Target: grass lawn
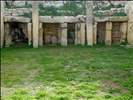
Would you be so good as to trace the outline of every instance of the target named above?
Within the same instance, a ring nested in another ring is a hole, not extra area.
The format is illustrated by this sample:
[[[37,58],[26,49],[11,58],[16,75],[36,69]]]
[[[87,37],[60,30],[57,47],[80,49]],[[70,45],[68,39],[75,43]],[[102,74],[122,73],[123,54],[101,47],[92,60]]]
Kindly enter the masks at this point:
[[[34,49],[30,47],[10,47],[8,48],[4,47],[1,51],[1,99],[4,100],[133,100],[133,48],[128,48],[120,46],[114,46],[96,45],[92,47],[90,46],[69,46],[65,47],[59,46],[47,46],[39,47],[38,49]]]

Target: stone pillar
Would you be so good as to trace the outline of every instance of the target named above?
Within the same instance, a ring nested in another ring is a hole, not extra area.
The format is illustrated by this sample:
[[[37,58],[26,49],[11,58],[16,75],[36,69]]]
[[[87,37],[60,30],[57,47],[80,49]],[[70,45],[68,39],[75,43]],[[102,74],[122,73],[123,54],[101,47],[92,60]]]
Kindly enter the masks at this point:
[[[34,48],[38,48],[38,37],[39,33],[38,35],[39,31],[39,21],[38,8],[38,1],[33,1],[32,7],[33,9],[32,15],[32,19],[33,27],[32,26],[33,30],[33,46]]]
[[[58,30],[58,43],[61,43],[61,25],[59,25]]]
[[[112,35],[111,37],[112,29],[112,22],[106,22],[106,28],[105,32],[106,30],[105,35],[105,44],[107,45],[111,45],[112,41]]]
[[[28,26],[27,30],[28,28],[28,45],[30,46],[31,45],[33,41],[32,40],[32,28],[31,23],[28,23],[27,27]]]
[[[125,6],[125,11],[128,17],[128,23],[127,36],[128,43],[132,46],[133,46],[133,1],[127,1],[126,5]]]
[[[81,44],[81,42],[80,39],[81,41],[80,36],[81,38],[80,27],[81,29],[80,23],[76,23],[75,26],[75,45],[80,44]]]
[[[5,28],[4,26],[5,30],[4,28],[5,32],[4,33],[5,35],[5,46],[10,46],[10,45],[12,42],[12,34],[9,23],[5,23]]]
[[[41,22],[39,25],[39,46],[43,46],[43,24]]]
[[[0,37],[1,41],[0,48],[2,48],[4,41],[4,21],[3,17],[4,9],[4,1],[0,1],[1,3],[1,29],[0,27],[1,31],[0,29],[1,35]]]
[[[92,6],[92,1],[86,1],[86,31],[87,41],[87,45],[91,45],[92,47],[93,43],[93,21],[92,8],[93,4]]]
[[[61,32],[62,30],[61,35],[61,45],[63,46],[67,46],[67,23],[61,23]]]
[[[97,44],[97,22],[95,22],[95,24],[93,26],[93,44]]]
[[[127,34],[127,24],[128,23],[124,22],[120,24],[120,28],[121,36],[120,43],[125,42],[125,41]]]
[[[81,33],[80,31],[81,35],[81,45],[85,45],[85,23],[81,23]]]

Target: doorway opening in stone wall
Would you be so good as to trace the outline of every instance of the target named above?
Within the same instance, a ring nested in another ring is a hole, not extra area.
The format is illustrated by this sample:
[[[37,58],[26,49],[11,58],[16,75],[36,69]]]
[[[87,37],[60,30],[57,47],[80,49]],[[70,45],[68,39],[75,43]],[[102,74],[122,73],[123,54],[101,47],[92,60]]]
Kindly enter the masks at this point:
[[[68,23],[67,26],[67,44],[70,45],[74,45],[75,41],[75,24],[73,23]]]
[[[120,30],[120,28],[121,22],[112,22],[112,45],[119,45],[120,43],[120,41],[122,33]]]
[[[97,25],[97,43],[100,44],[105,44],[105,35],[106,23],[104,22],[99,22]]]
[[[12,22],[8,23],[4,23],[5,33],[5,46],[13,45],[16,46],[27,46],[28,44],[28,36],[27,23],[22,23],[16,22],[10,23]]]
[[[58,23],[43,23],[43,35],[44,33],[43,38],[43,43],[44,45],[48,45],[52,46],[53,44],[53,46],[58,44],[59,42],[60,44],[61,31],[60,24]]]

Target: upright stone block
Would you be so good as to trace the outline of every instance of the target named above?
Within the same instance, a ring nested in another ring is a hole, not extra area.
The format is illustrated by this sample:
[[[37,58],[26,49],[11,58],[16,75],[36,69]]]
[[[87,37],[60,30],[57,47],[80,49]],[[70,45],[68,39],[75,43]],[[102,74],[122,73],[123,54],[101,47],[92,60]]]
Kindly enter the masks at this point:
[[[81,28],[80,23],[76,23],[75,26],[75,45],[80,44],[81,44],[81,40],[80,42],[81,38],[80,40],[81,36],[80,30]]]
[[[11,29],[9,23],[5,23],[5,28],[4,26],[5,32],[4,30],[5,38],[5,46],[10,46],[10,45],[12,42],[12,34]]]
[[[41,22],[39,25],[39,46],[43,46],[43,24]]]
[[[1,38],[0,36],[1,41],[0,48],[2,48],[4,41],[4,21],[3,17],[4,9],[4,1],[0,1],[1,3],[1,29],[0,27],[1,31],[0,29],[1,34]]]
[[[38,37],[39,33],[38,35],[39,31],[39,21],[38,8],[38,1],[33,1],[32,9],[33,8],[32,16],[33,28],[32,26],[33,30],[33,46],[34,48],[38,48]]]
[[[85,23],[81,23],[81,33],[80,31],[81,35],[81,39],[80,42],[81,40],[81,45],[85,45]]]
[[[95,22],[95,24],[93,26],[93,44],[97,44],[97,22]]]
[[[127,24],[128,23],[124,22],[120,24],[120,28],[121,36],[120,43],[125,42],[125,40],[127,36]]]
[[[61,43],[61,23],[58,28],[58,43]]]
[[[67,23],[62,23],[61,26],[61,32],[62,30],[61,35],[61,45],[63,46],[67,46]]]
[[[130,24],[128,21],[128,31],[127,38],[128,42],[132,47],[133,45],[133,23],[131,22]]]
[[[112,28],[112,22],[106,22],[106,26],[105,39],[105,44],[107,45],[111,45],[112,41],[112,35],[111,37],[112,30],[111,32]]]
[[[28,26],[27,30],[28,28],[28,45],[30,46],[32,43],[32,28],[31,23],[28,23],[27,27]]]
[[[86,11],[87,9],[86,14],[86,31],[87,41],[87,45],[91,45],[92,47],[93,43],[93,21],[92,8],[92,1],[86,1]]]

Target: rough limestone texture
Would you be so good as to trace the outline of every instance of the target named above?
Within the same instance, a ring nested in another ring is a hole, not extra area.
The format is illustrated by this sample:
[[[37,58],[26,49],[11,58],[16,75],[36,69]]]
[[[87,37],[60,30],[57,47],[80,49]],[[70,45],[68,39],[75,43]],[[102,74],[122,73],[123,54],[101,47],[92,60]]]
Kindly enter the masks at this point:
[[[87,41],[87,45],[88,45],[92,46],[93,44],[93,21],[92,8],[92,1],[86,1],[86,11],[87,9],[86,14],[86,31]]]
[[[31,25],[33,24],[29,23],[28,22],[27,28],[28,26],[27,30],[28,28],[28,45],[30,46],[32,43],[32,26]]]
[[[127,36],[127,24],[128,23],[124,22],[120,24],[120,30],[121,34],[120,43],[126,42],[125,41],[125,40]]]
[[[106,22],[106,26],[105,39],[105,44],[107,45],[111,45],[112,41],[111,35],[112,31],[111,33],[112,27],[112,22]]]
[[[81,23],[80,27],[81,25],[81,33],[80,31],[81,35],[81,45],[85,45],[85,23]]]
[[[93,26],[93,44],[97,44],[97,23],[95,21],[95,24]]]
[[[61,26],[61,31],[62,29],[61,36],[61,45],[63,46],[67,46],[67,23],[62,23]]]
[[[9,23],[5,23],[5,28],[4,26],[5,30],[5,33],[4,31],[5,37],[5,46],[10,46],[10,45],[12,41],[12,36],[11,29]]]
[[[0,27],[1,31],[0,30],[1,34],[0,37],[1,41],[0,39],[1,45],[0,43],[0,48],[2,48],[4,41],[4,23],[3,19],[4,7],[4,2],[2,1],[0,1],[1,3],[1,29]]]
[[[51,40],[51,35],[45,35],[45,44],[50,44]]]
[[[133,45],[133,1],[128,1],[125,7],[125,11],[128,17],[128,24],[127,37],[128,42],[132,47]]]
[[[80,23],[76,23],[75,26],[75,45],[80,44],[81,44],[81,40],[80,42],[81,38],[80,40],[81,35],[80,31],[81,33],[81,28]]]
[[[52,36],[51,39],[51,43],[53,44],[57,44],[58,42],[58,40],[56,36]]]
[[[43,46],[43,24],[41,22],[39,25],[39,46]]]
[[[39,19],[38,8],[39,4],[38,6],[38,1],[32,1],[34,2],[32,6],[33,8],[32,16],[32,20],[33,26],[32,24],[33,28],[32,26],[33,30],[33,46],[34,48],[38,48],[38,37],[39,33],[38,35],[39,31]]]

